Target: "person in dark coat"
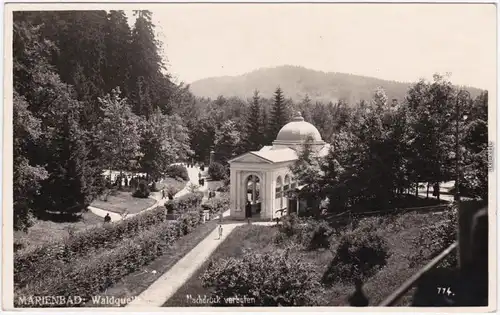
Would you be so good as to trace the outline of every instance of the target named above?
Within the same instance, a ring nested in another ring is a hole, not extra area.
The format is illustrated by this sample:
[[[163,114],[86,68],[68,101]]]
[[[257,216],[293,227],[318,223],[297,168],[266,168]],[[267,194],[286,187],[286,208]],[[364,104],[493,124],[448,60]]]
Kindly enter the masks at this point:
[[[109,214],[108,212],[104,218],[104,222],[107,223],[111,222],[111,218]]]
[[[247,201],[247,203],[245,207],[245,215],[248,220],[249,224],[250,223],[250,219],[252,216],[252,211],[251,206],[252,208],[250,201]]]
[[[434,183],[433,186],[433,196],[435,197],[439,197],[440,189],[439,183]]]

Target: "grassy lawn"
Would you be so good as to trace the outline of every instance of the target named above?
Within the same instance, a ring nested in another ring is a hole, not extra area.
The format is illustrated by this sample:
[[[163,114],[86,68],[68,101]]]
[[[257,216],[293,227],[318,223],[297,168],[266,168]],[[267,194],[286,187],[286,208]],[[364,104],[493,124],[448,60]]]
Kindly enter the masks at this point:
[[[115,213],[122,213],[127,212],[131,214],[133,213],[137,213],[154,205],[157,202],[151,198],[136,198],[132,196],[132,191],[116,191],[109,195],[105,201],[103,197],[97,199],[92,202],[91,206]],[[172,178],[167,178],[156,184],[156,186],[159,191],[164,188],[171,187],[175,195],[175,193],[183,189],[186,183],[182,181]],[[159,195],[159,192],[155,193]]]
[[[208,221],[174,243],[167,253],[156,259],[150,264],[133,273],[126,276],[118,283],[109,288],[105,292],[100,295],[104,296],[111,296],[117,298],[124,298],[138,295],[146,289],[155,281],[166,272],[200,242],[205,238],[217,227],[218,221]],[[107,305],[93,305],[91,300],[84,306],[89,307],[104,307]]]
[[[385,223],[380,226],[380,229],[389,246],[391,254],[385,267],[367,281],[364,285],[364,291],[370,302],[370,306],[376,306],[386,298],[402,284],[420,269],[423,265],[410,266],[410,262],[411,256],[416,250],[412,242],[419,234],[422,227],[438,220],[444,215],[441,213],[408,213],[397,217],[395,221],[391,223]],[[348,306],[347,300],[349,296],[354,290],[354,285],[338,283],[331,288],[327,290],[325,296],[328,301],[328,306]],[[399,302],[400,305],[408,305],[412,297],[413,292],[411,289]]]
[[[37,220],[33,226],[29,228],[27,233],[16,231],[14,233],[14,240],[26,246],[35,245],[39,245],[48,242],[64,238],[72,233],[91,227],[91,226],[103,224],[103,218],[100,217],[89,211],[84,213],[80,219],[73,222],[58,222],[47,219],[48,220]]]
[[[277,231],[276,227],[271,227],[255,225],[243,225],[235,228],[232,232],[216,250],[212,255],[211,258],[216,261],[221,258],[234,257],[238,257],[242,255],[245,250],[259,251],[268,249],[272,247],[274,236]],[[199,269],[163,306],[168,307],[195,306],[204,306],[200,304],[193,305],[187,303],[186,295],[198,296],[198,294],[202,296],[210,294],[210,290],[203,287],[199,279],[209,264],[209,258]]]
[[[52,241],[61,239],[70,235],[70,233],[74,233],[92,226],[103,223],[104,219],[88,211],[79,218],[63,219],[56,215],[47,215],[42,219],[38,219],[32,227],[30,227],[27,233],[18,231],[14,232],[14,241],[24,247],[33,245],[37,245]],[[120,213],[127,211],[130,213],[136,213],[141,211],[154,205],[156,201],[150,198],[133,198],[131,192],[123,191],[109,196],[107,201],[96,199],[91,205],[98,208],[112,212]],[[178,191],[185,187],[185,182],[170,178],[168,178],[160,182],[164,185],[169,185]]]
[[[131,192],[117,191],[115,194],[108,196],[107,201],[105,201],[100,198],[97,199],[92,202],[91,206],[102,209],[108,211],[118,213],[122,213],[126,212],[131,213],[137,213],[154,205],[157,202],[153,199],[149,198],[137,198],[133,197]]]
[[[389,246],[391,254],[386,266],[365,283],[364,290],[370,301],[370,305],[377,305],[419,269],[420,265],[410,267],[410,258],[415,249],[412,240],[418,236],[421,228],[426,225],[439,219],[444,214],[438,213],[406,213],[392,220],[385,220],[380,226],[380,231],[385,238]],[[216,261],[221,258],[238,257],[246,250],[257,251],[266,251],[275,249],[274,237],[277,231],[275,227],[246,225],[236,228],[216,250],[211,258]],[[210,289],[203,288],[202,284],[199,279],[209,264],[208,260],[163,306],[175,307],[186,306],[196,306],[187,304],[186,295],[197,296],[210,295]],[[324,299],[326,301],[325,306],[348,306],[348,297],[355,290],[353,285],[338,282],[329,288],[325,288]],[[321,275],[325,272],[334,255],[334,251],[327,250],[304,251],[304,258],[315,266],[315,271]],[[411,291],[402,299],[401,304],[408,302],[411,297]]]
[[[185,187],[186,183],[185,181],[180,180],[168,177],[167,178],[163,180],[156,184],[157,189],[160,190],[169,187],[173,190],[174,195]]]

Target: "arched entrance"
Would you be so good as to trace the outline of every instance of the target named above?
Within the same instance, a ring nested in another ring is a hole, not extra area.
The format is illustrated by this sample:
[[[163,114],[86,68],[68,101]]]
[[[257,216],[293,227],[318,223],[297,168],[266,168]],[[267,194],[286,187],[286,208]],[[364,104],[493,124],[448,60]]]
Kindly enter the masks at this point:
[[[262,184],[262,180],[258,175],[254,174],[250,174],[245,177],[242,188],[243,190],[242,196],[246,199],[244,200],[245,210],[245,217],[255,217],[260,215],[262,208],[262,189],[261,191]]]

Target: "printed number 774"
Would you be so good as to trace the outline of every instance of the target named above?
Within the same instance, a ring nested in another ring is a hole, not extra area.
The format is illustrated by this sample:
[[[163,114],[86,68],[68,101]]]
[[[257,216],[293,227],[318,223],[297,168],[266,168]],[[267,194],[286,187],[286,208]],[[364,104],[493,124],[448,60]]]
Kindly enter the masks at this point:
[[[450,288],[450,287],[445,288],[443,287],[438,287],[437,289],[438,293],[437,291],[438,294],[443,294],[443,295],[445,294],[449,296],[452,295],[454,295]]]

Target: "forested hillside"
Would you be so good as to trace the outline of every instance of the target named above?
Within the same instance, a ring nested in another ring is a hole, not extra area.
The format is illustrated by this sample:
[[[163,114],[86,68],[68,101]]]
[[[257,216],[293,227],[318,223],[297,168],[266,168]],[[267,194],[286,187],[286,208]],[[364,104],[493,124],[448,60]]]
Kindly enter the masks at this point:
[[[256,89],[260,91],[263,97],[271,97],[274,92],[274,87],[279,86],[286,91],[288,96],[295,101],[300,101],[307,96],[314,101],[331,102],[337,102],[342,99],[350,104],[371,99],[373,92],[379,87],[384,89],[389,99],[403,100],[412,83],[391,81],[357,75],[342,73],[317,71],[297,66],[282,66],[273,68],[263,68],[238,76],[208,78],[196,81],[191,84],[191,91],[197,96],[215,98],[220,95],[228,97],[236,96],[245,98]],[[475,88],[466,88],[475,98],[481,91]]]

